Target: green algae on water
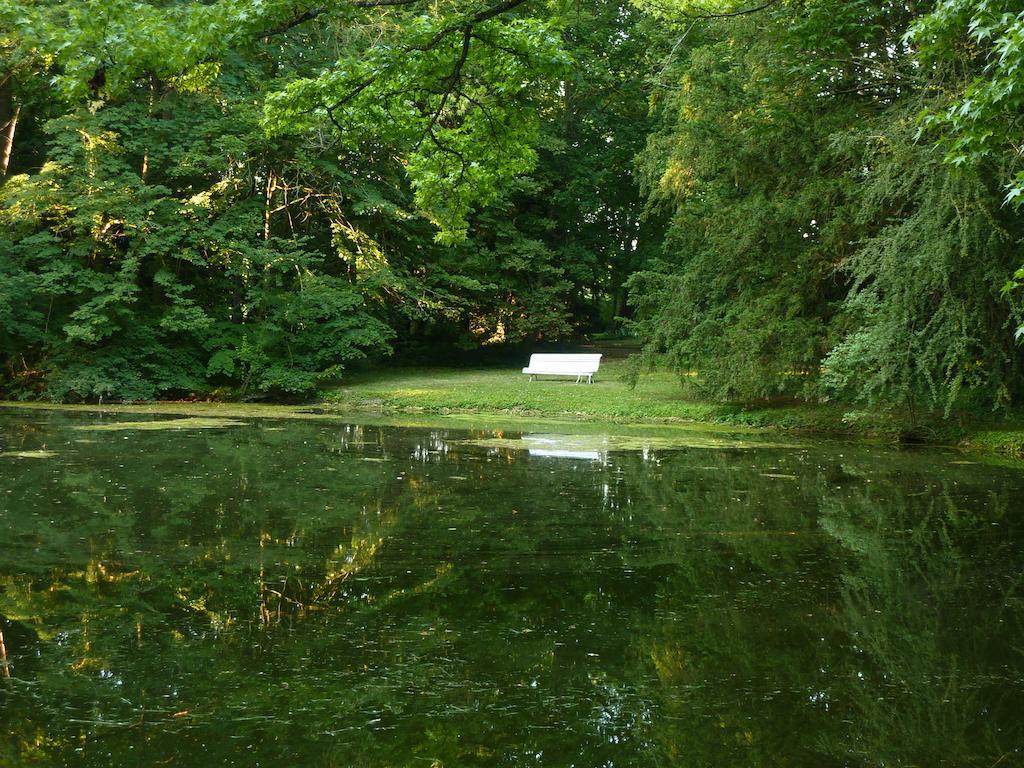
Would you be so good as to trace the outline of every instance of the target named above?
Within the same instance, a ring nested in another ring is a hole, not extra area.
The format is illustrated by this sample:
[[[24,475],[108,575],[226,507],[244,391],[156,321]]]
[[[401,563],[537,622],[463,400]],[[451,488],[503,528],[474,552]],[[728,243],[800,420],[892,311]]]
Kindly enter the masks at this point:
[[[216,429],[239,426],[245,426],[246,422],[223,418],[205,417],[193,417],[150,421],[126,421],[77,426],[73,429],[95,431],[148,430],[207,429]]]

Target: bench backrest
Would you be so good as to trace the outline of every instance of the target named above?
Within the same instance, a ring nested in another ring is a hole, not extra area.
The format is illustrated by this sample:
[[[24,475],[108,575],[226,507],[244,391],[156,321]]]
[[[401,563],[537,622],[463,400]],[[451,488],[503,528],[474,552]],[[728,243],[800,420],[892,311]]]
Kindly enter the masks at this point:
[[[598,354],[531,354],[529,368],[536,370],[544,370],[570,373],[574,374],[581,373],[593,373],[597,372],[602,355]]]

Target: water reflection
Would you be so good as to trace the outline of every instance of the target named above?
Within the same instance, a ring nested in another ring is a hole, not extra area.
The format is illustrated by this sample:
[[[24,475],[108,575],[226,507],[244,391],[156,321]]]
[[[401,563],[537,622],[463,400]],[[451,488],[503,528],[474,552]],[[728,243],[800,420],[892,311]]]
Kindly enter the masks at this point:
[[[608,453],[607,446],[601,443],[599,447],[584,445],[575,445],[562,436],[554,435],[524,435],[521,439],[527,448],[530,456],[578,459],[597,461],[607,461]]]
[[[0,737],[0,764],[112,764],[509,765],[708,766],[1012,765],[1023,760],[1024,728],[1014,706],[1024,692],[1021,520],[1024,483],[1018,469],[954,464],[955,456],[832,446],[668,445],[657,441],[624,449],[600,436],[570,443],[548,435],[263,422],[223,430],[106,432],[95,442],[81,442],[85,417],[0,415],[5,452],[52,451],[51,458],[0,457],[0,667],[0,702],[7,727]]]

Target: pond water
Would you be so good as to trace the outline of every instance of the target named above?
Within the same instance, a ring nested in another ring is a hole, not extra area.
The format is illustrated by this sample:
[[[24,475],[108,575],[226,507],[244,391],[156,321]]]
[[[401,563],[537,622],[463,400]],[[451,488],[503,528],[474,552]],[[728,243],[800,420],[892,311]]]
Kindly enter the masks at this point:
[[[949,452],[907,451],[834,443],[736,441],[677,430],[616,436],[383,426],[235,418],[168,429],[139,428],[167,418],[0,410],[0,765],[489,766],[1011,766],[1024,764],[1024,471]]]

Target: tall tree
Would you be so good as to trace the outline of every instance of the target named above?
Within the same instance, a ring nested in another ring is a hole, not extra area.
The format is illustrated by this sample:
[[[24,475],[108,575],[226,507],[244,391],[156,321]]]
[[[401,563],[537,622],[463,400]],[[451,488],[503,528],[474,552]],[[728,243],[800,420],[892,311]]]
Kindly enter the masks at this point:
[[[1012,309],[999,295],[1000,273],[1008,274],[1022,232],[1020,219],[1002,208],[992,168],[982,161],[949,168],[916,139],[916,115],[940,101],[951,73],[924,66],[906,34],[919,14],[910,5],[820,1],[810,3],[720,4],[710,9],[675,3],[680,38],[659,109],[663,126],[653,135],[644,159],[652,202],[672,212],[673,219],[660,265],[633,277],[635,300],[644,317],[638,327],[652,354],[662,350],[680,371],[699,374],[688,381],[717,397],[739,399],[785,394],[853,399],[871,404],[950,409],[959,405],[1004,403],[1021,389],[1020,357],[1009,333]]]
[[[387,348],[393,307],[410,316],[452,305],[415,272],[435,250],[429,224],[443,244],[463,241],[470,209],[496,199],[507,181],[532,167],[540,122],[532,105],[567,61],[549,22],[517,12],[523,0],[473,6],[411,2],[360,2],[307,5],[224,0],[216,3],[6,4],[0,17],[10,74],[29,59],[51,79],[63,104],[34,125],[33,135],[44,129],[48,148],[42,170],[9,178],[2,191],[6,239],[0,269],[8,277],[0,294],[5,366],[10,387],[60,398],[138,398],[206,391],[220,383],[251,391],[304,394],[341,371],[346,362]]]
[[[1017,210],[1024,206],[1024,131],[1019,118],[1024,105],[1024,13],[1017,3],[961,0],[943,0],[929,13],[917,20],[911,31],[911,39],[921,47],[924,61],[936,68],[964,72],[945,100],[935,105],[925,120],[926,126],[939,136],[940,145],[946,147],[946,161],[956,166],[981,163],[996,168],[1006,187],[1006,203]],[[1014,273],[1014,281],[1005,286],[1009,293],[1024,277],[1023,268]],[[1018,339],[1024,336],[1023,324],[1017,330]]]

